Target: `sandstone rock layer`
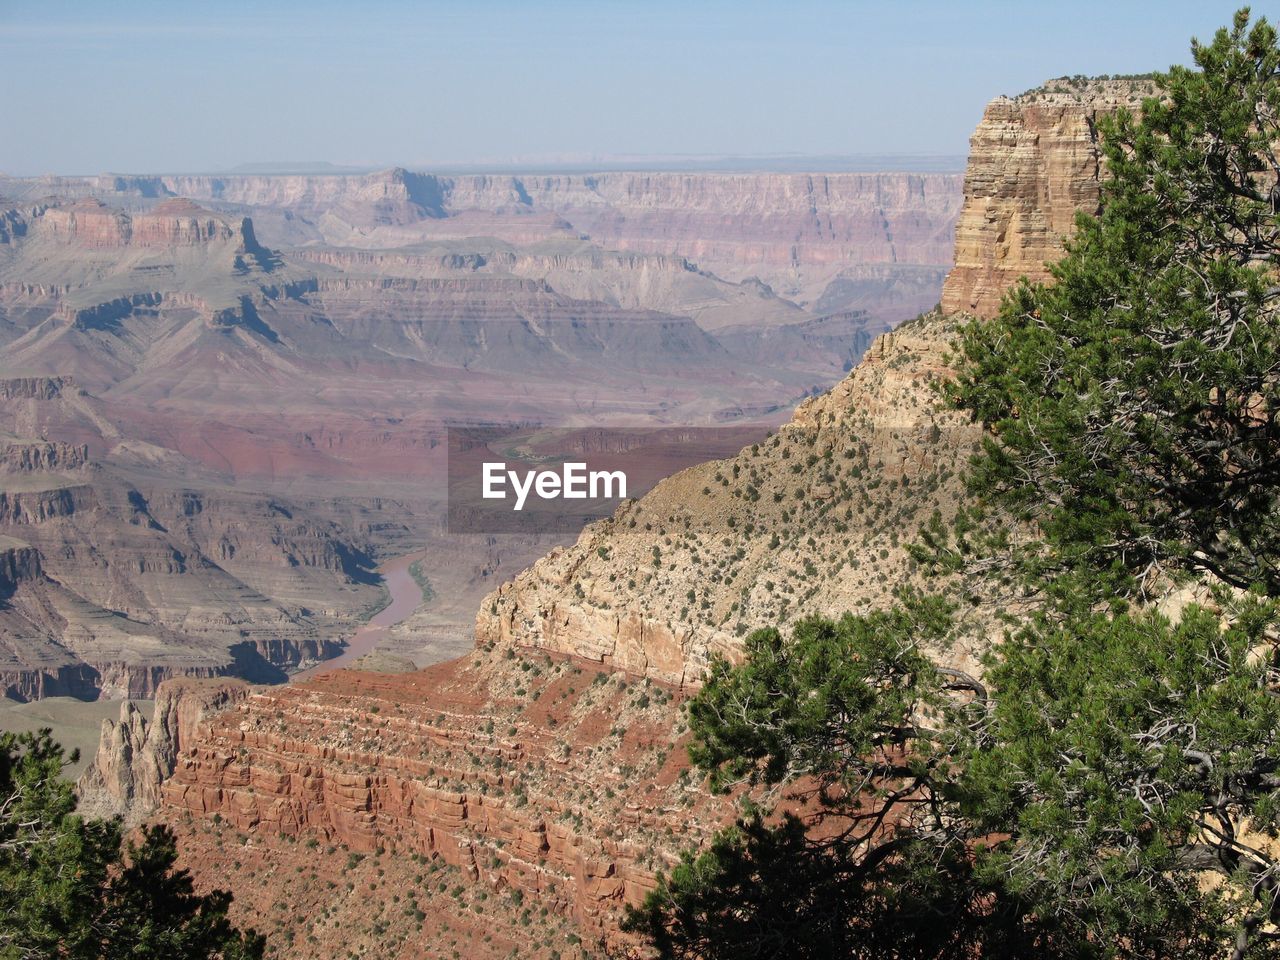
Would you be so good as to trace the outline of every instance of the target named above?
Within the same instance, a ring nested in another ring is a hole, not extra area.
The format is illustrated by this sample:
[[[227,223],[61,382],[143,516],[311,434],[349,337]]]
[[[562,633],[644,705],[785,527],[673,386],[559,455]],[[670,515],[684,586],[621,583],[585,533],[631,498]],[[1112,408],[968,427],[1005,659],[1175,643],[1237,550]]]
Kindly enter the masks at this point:
[[[1121,107],[1135,108],[1154,91],[1149,81],[1075,81],[1058,79],[1016,98],[999,97],[991,102],[970,141],[970,157],[964,181],[964,205],[957,223],[954,266],[944,284],[941,305],[944,312],[990,317],[998,310],[1002,294],[1023,275],[1034,281],[1048,279],[1047,265],[1061,254],[1063,240],[1073,234],[1076,212],[1096,213],[1099,201],[1101,169],[1098,118]]]

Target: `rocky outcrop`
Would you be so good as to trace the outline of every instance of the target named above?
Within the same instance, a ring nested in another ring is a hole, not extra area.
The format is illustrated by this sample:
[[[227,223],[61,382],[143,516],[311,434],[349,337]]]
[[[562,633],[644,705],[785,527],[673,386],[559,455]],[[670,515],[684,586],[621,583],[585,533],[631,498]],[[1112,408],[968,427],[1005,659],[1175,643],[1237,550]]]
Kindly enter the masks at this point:
[[[53,485],[46,489],[15,491],[0,490],[0,525],[8,524],[21,525],[39,524],[57,518],[68,517],[91,506],[95,500],[93,489],[86,485],[62,485],[54,481]]]
[[[1122,106],[1134,108],[1156,91],[1149,80],[1081,81],[1060,78],[1013,99],[1000,97],[990,103],[973,137],[964,185],[964,206],[956,226],[955,264],[944,284],[941,305],[945,313],[963,312],[983,317],[994,316],[1004,291],[1023,276],[1039,281],[1048,278],[1046,264],[1061,255],[1063,239],[1073,234],[1076,212],[1094,213],[1098,208],[1101,164],[1097,118]]]
[[[221,680],[235,674],[234,663],[211,665],[189,664],[153,664],[124,661],[100,661],[88,664],[93,671],[98,696],[107,699],[142,700],[155,699],[165,684],[187,681]]]
[[[103,720],[98,750],[77,784],[81,812],[91,816],[122,816],[131,824],[149,815],[159,803],[161,783],[172,774],[179,753],[190,743],[200,720],[243,700],[250,690],[242,681],[227,679],[208,681],[189,679],[169,679],[160,684],[151,695],[155,700],[152,720],[148,723],[131,700],[124,700],[118,722]]]
[[[93,700],[99,693],[97,672],[88,664],[63,664],[44,669],[0,667],[0,696],[16,702],[28,702],[49,697],[71,697],[84,700]]]
[[[312,864],[323,863],[323,848],[359,855],[389,854],[383,865],[409,864],[424,856],[446,864],[472,892],[487,891],[495,911],[516,892],[545,913],[547,926],[566,921],[587,942],[621,943],[616,927],[624,904],[639,902],[680,847],[705,835],[733,812],[731,802],[708,797],[680,774],[686,765],[678,706],[669,690],[571,659],[530,658],[498,649],[417,672],[390,675],[341,671],[302,685],[267,689],[202,722],[192,745],[180,754],[174,775],[162,788],[161,816],[181,829],[189,816],[206,823],[213,817],[257,845],[272,845],[285,858],[293,840],[306,840]],[[247,892],[253,889],[244,857],[231,867],[199,832],[184,829],[184,854],[199,872],[212,869]],[[415,890],[432,904],[426,911],[456,909],[461,887],[448,898],[420,885]],[[518,918],[497,914],[489,932],[512,935]],[[236,903],[251,915],[255,893]],[[488,951],[476,938],[475,956]]]
[[[51,400],[60,396],[64,390],[73,387],[70,378],[54,376],[0,378],[0,401],[19,400]]]
[[[476,635],[480,643],[506,643],[569,654],[683,687],[698,685],[712,655],[736,656],[745,632],[813,613],[834,614],[891,601],[894,589],[912,578],[914,566],[906,549],[936,504],[953,498],[959,473],[980,431],[940,405],[933,385],[948,375],[945,359],[955,325],[935,314],[878,337],[857,368],[830,392],[801,405],[777,434],[729,459],[698,465],[664,480],[640,500],[624,504],[611,519],[589,526],[571,547],[557,548],[485,599],[476,618]]]
[[[88,465],[89,457],[87,444],[75,444],[57,440],[40,440],[27,442],[11,442],[0,446],[0,471],[14,474],[27,473],[76,471]]]
[[[34,580],[42,574],[39,552],[24,542],[8,537],[0,537],[0,601],[12,596],[21,582]]]
[[[235,222],[184,199],[167,200],[148,211],[130,214],[108,207],[98,200],[82,199],[66,205],[54,205],[34,210],[38,229],[56,241],[92,249],[131,247],[144,249],[201,246],[220,242],[239,243],[248,250],[258,250],[251,223],[246,217]]]

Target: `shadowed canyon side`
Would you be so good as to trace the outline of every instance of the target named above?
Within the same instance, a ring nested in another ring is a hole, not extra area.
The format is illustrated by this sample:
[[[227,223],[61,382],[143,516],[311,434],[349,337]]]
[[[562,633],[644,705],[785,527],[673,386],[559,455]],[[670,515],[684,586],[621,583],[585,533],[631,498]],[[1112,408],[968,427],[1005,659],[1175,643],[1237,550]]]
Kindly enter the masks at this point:
[[[736,655],[746,631],[813,613],[874,609],[916,574],[907,547],[934,511],[954,511],[963,464],[979,439],[979,429],[939,405],[937,393],[957,319],[933,312],[878,338],[852,373],[827,393],[803,403],[777,433],[729,458],[680,472],[494,591],[479,607],[474,653],[427,670],[392,675],[339,671],[311,683],[257,692],[223,713],[204,717],[161,792],[159,816],[181,832],[185,860],[203,882],[235,882],[241,918],[270,917],[292,933],[281,952],[290,957],[325,957],[334,945],[424,957],[443,947],[481,958],[520,952],[550,958],[630,943],[617,929],[624,903],[634,903],[679,853],[734,815],[731,802],[707,796],[686,769],[682,704],[713,654]],[[1009,223],[1059,223],[1063,210],[1049,211],[1041,161],[975,149],[962,218],[981,225],[993,206],[990,182],[1017,208]],[[1069,163],[1057,172],[1053,195],[1096,203],[1096,171]],[[980,616],[970,639],[952,655],[970,663],[987,642]],[[998,270],[968,286],[988,296],[1013,278]],[[248,839],[228,853],[219,823]],[[301,908],[280,898],[284,879],[297,886]],[[542,912],[534,937],[526,929],[531,909]],[[412,911],[394,899],[412,889]]]

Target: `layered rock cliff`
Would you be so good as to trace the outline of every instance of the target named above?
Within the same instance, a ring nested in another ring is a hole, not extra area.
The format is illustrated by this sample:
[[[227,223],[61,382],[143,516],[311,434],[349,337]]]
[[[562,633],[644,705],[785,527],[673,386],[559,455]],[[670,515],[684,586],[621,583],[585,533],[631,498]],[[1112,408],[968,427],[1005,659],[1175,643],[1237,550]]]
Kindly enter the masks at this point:
[[[607,249],[684,257],[733,282],[757,276],[781,295],[807,304],[819,300],[843,271],[877,266],[893,272],[927,265],[939,274],[950,263],[955,218],[961,203],[961,178],[956,174],[888,172],[823,174],[651,173],[613,172],[584,175],[436,175],[396,169],[360,176],[200,176],[65,178],[6,181],[6,194],[34,199],[48,195],[97,197],[146,208],[155,197],[188,197],[233,213],[252,212],[269,245],[291,246],[318,242],[343,246],[389,248],[458,238],[491,237],[519,244],[586,238]]]
[[[467,944],[468,957],[502,956],[521,938],[521,903],[538,912],[537,928],[520,953],[542,957],[571,943],[620,945],[616,924],[623,904],[640,900],[680,847],[707,835],[732,809],[699,789],[685,774],[684,736],[678,700],[670,689],[570,659],[546,657],[504,646],[413,673],[390,675],[343,671],[304,684],[264,690],[200,724],[194,744],[180,755],[174,776],[163,785],[161,815],[182,832],[186,860],[201,875],[219,874],[237,890],[236,909],[248,917],[280,909],[278,883],[288,877],[290,925],[297,929],[292,955],[327,957],[337,941],[383,956],[437,956],[443,928],[471,928],[483,913],[486,933]],[[366,896],[324,887],[324,878],[353,869],[365,855],[374,859],[389,889],[414,900],[431,921],[377,908],[387,892]],[[208,825],[212,818],[259,849],[228,863]],[[449,882],[437,886],[417,864],[431,860]],[[323,913],[298,908],[311,902],[324,903]]]
[[[250,221],[245,217],[235,223],[180,197],[161,203],[148,211],[129,214],[106,207],[101,201],[86,198],[67,205],[33,210],[33,219],[38,219],[41,227],[53,240],[88,248],[163,248],[197,246],[219,242],[238,242],[245,253],[256,253],[259,249]]]
[[[963,312],[982,317],[994,316],[1003,292],[1023,276],[1036,280],[1048,279],[1047,264],[1061,255],[1063,239],[1073,234],[1076,212],[1097,212],[1102,171],[1097,117],[1123,107],[1133,109],[1156,91],[1149,80],[1075,80],[1061,78],[1014,98],[999,97],[991,102],[971,139],[969,161],[964,181],[964,205],[956,226],[955,261],[943,288],[941,307],[945,313]]]

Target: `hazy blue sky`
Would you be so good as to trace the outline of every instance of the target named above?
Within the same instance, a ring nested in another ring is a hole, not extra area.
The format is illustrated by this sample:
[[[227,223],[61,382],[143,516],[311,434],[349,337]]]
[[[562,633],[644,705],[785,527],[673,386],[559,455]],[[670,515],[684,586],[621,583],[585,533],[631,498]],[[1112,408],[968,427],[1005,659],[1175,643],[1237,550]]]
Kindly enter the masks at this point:
[[[530,162],[611,155],[961,153],[986,101],[1062,74],[1141,72],[1186,60],[1190,36],[1209,37],[1237,5],[1209,0],[1022,2],[819,2],[539,0],[520,2],[271,2],[0,0],[0,172],[212,171],[254,161],[324,160],[342,164],[427,166],[461,162]],[[1274,19],[1276,4],[1253,4]]]

